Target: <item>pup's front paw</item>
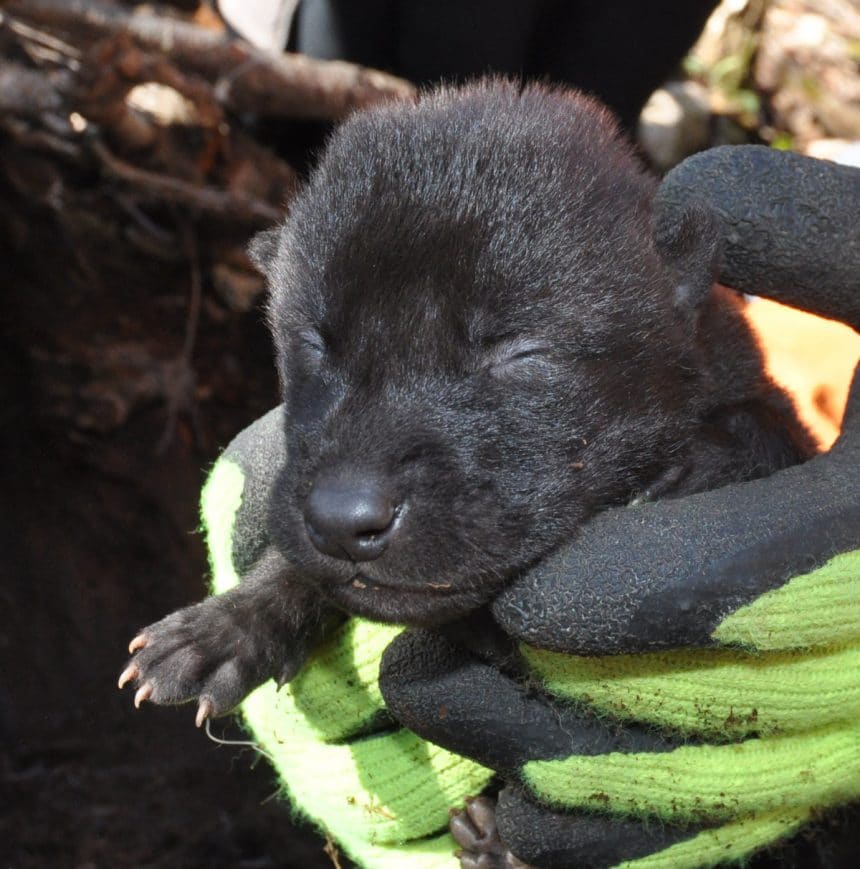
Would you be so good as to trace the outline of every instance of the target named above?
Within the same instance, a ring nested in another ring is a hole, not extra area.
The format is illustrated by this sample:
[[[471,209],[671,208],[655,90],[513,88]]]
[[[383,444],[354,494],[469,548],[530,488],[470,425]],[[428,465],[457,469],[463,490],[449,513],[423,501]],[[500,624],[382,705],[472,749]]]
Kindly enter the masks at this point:
[[[452,811],[449,827],[454,838],[462,849],[459,853],[462,869],[532,869],[528,865],[521,861],[504,846],[499,837],[495,820],[495,802],[487,797],[471,797],[466,799],[464,810]]]
[[[129,650],[133,655],[119,678],[119,688],[131,682],[136,686],[134,701],[136,707],[146,700],[159,704],[179,704],[198,699],[196,722],[198,728],[208,718],[225,714],[235,707],[252,690],[268,678],[260,652],[254,641],[219,604],[217,598],[210,598],[198,604],[178,611],[142,630],[130,643]]]

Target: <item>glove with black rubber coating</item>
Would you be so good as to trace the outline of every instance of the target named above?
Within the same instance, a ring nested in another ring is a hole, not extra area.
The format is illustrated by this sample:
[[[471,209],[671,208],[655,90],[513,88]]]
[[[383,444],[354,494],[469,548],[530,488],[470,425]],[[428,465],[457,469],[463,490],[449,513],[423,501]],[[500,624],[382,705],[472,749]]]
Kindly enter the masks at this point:
[[[521,577],[497,598],[491,610],[501,628],[517,640],[531,671],[528,684],[475,657],[464,661],[462,649],[441,635],[412,631],[397,639],[384,656],[381,677],[385,701],[400,721],[427,738],[498,771],[506,783],[495,809],[484,799],[471,804],[451,825],[465,849],[463,866],[516,866],[513,856],[537,866],[700,866],[741,858],[798,830],[823,811],[860,798],[860,387],[856,375],[841,437],[830,452],[768,478],[677,500],[607,511],[589,522],[574,541]],[[659,194],[660,219],[669,225],[692,198],[717,208],[728,231],[720,280],[742,291],[759,292],[860,328],[860,171],[752,146],[715,149],[688,160],[666,178]],[[809,845],[806,865],[826,864],[840,845],[825,838]]]

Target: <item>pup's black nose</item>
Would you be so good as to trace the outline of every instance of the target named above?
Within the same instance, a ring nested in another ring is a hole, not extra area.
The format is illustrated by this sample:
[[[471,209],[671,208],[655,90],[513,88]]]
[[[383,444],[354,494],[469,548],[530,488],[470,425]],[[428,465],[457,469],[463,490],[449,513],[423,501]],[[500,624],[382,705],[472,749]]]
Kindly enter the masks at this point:
[[[397,503],[388,486],[375,476],[347,471],[323,474],[318,477],[307,499],[304,512],[306,528],[311,542],[321,553],[344,560],[367,561],[376,559],[383,553],[397,533],[400,514]]]

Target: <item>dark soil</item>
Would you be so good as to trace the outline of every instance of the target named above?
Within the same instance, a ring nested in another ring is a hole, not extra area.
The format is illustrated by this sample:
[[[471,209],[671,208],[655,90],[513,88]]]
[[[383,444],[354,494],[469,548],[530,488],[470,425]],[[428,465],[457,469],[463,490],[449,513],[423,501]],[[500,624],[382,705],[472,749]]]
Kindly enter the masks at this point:
[[[232,435],[278,401],[270,345],[260,313],[234,314],[215,301],[206,283],[199,335],[191,362],[197,387],[183,394],[169,374],[182,345],[187,322],[189,271],[185,259],[149,258],[127,244],[104,201],[81,190],[75,205],[81,212],[62,222],[3,186],[0,213],[0,418],[2,517],[0,575],[0,867],[15,869],[34,867],[330,867],[320,837],[291,823],[289,806],[272,798],[277,786],[272,771],[249,750],[217,746],[193,726],[193,709],[133,708],[130,692],[115,689],[129,640],[138,628],[204,595],[205,553],[197,528],[197,501],[205,470]],[[156,450],[172,414],[176,419],[175,431],[163,453]],[[213,732],[243,738],[236,724],[220,721]],[[173,232],[181,223],[170,213],[152,216]],[[197,226],[205,269],[205,240],[218,228]],[[171,414],[168,399],[179,396],[177,413]]]

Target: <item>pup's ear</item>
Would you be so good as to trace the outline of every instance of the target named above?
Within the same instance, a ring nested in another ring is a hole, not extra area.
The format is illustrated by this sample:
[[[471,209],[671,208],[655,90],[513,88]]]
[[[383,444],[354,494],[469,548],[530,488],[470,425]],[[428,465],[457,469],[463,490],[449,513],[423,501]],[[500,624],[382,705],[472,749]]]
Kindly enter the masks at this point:
[[[259,232],[253,237],[248,246],[248,255],[251,261],[261,273],[268,276],[277,253],[280,235],[280,228],[275,228]]]
[[[655,242],[659,253],[676,275],[675,305],[680,313],[697,311],[707,297],[717,277],[723,246],[723,233],[721,221],[715,210],[700,202],[690,202],[682,208],[659,207],[655,219]]]

